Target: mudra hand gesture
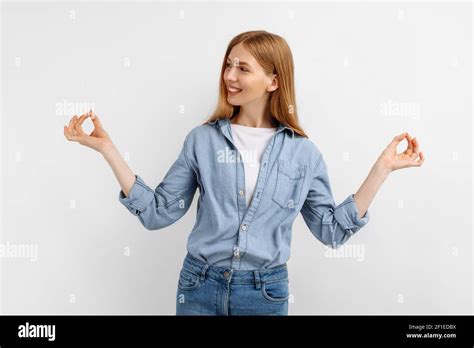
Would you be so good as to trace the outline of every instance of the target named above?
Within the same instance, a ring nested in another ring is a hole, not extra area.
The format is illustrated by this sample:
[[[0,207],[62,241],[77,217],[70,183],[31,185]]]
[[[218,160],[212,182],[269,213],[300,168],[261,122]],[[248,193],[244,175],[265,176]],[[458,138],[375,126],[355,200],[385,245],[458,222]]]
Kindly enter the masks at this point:
[[[74,115],[71,119],[68,126],[64,126],[64,134],[67,140],[71,141],[78,142],[82,145],[89,147],[99,152],[102,152],[104,148],[112,143],[112,141],[102,125],[98,117],[91,109],[89,112],[80,116]],[[94,126],[94,130],[89,134],[85,133],[82,128],[82,124],[89,116],[92,121]]]
[[[378,160],[388,173],[399,169],[413,167],[418,167],[422,165],[425,159],[424,153],[420,151],[420,145],[416,137],[413,138],[406,132],[394,137],[392,141],[386,148],[380,156]],[[405,138],[407,139],[408,143],[406,150],[401,153],[397,153],[397,146]]]

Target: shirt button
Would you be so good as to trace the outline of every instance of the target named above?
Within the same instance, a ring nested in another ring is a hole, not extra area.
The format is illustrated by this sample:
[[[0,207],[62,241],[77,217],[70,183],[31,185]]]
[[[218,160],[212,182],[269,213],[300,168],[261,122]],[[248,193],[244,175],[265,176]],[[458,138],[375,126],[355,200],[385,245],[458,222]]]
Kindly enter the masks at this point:
[[[241,227],[241,228],[244,232],[247,228],[247,227],[244,223]]]
[[[240,189],[239,194],[241,197],[244,193],[244,191],[242,190],[241,191]]]

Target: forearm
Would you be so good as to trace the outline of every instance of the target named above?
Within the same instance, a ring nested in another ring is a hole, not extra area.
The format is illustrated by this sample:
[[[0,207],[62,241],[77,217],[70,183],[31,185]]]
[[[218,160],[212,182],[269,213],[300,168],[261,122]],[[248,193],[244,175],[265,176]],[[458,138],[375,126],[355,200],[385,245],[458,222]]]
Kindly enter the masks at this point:
[[[101,153],[106,160],[110,166],[120,185],[126,197],[128,197],[128,194],[134,184],[136,179],[134,174],[113,143],[102,149]]]
[[[354,195],[354,200],[358,209],[359,219],[363,217],[371,203],[382,184],[386,179],[389,175],[390,171],[385,168],[378,160],[373,166],[370,171],[367,177],[358,190]]]

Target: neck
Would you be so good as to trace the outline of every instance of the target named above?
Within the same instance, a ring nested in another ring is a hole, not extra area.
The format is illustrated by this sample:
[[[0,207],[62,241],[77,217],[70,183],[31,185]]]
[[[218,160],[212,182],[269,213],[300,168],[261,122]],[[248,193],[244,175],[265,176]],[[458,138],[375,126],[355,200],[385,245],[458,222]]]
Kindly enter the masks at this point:
[[[263,128],[272,128],[276,127],[278,122],[271,116],[269,112],[254,113],[246,110],[241,106],[239,112],[230,119],[231,123],[250,127]]]

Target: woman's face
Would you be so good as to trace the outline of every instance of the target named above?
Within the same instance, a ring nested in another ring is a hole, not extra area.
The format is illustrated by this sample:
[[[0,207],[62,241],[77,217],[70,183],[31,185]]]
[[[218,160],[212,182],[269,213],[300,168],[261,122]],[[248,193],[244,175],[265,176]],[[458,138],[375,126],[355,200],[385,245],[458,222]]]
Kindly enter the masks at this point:
[[[233,105],[243,105],[260,101],[265,102],[269,93],[277,88],[277,83],[274,74],[271,76],[266,75],[260,65],[250,53],[240,43],[232,48],[227,59],[227,65],[224,74],[224,79],[227,89],[226,93],[228,102]],[[237,92],[233,92],[233,87],[240,90]]]

